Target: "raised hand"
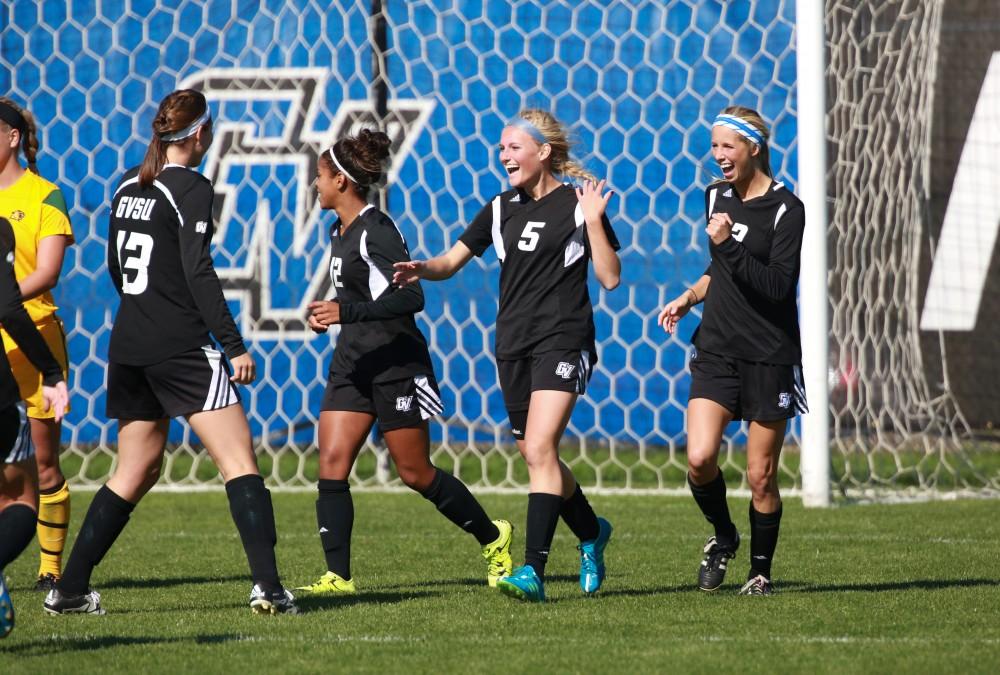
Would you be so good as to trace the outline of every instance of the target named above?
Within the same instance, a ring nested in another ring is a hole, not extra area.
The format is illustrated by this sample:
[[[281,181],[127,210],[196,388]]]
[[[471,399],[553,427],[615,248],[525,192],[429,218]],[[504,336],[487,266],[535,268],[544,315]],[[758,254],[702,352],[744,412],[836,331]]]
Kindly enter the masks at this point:
[[[720,244],[731,236],[732,230],[733,222],[728,213],[714,213],[711,217],[706,228],[706,230],[712,242],[716,244]]]
[[[603,193],[606,184],[606,180],[602,180],[596,183],[588,180],[581,186],[576,188],[576,193],[580,204],[582,208],[585,220],[589,222],[599,222],[606,210],[607,205],[611,197],[615,194],[613,190]]]

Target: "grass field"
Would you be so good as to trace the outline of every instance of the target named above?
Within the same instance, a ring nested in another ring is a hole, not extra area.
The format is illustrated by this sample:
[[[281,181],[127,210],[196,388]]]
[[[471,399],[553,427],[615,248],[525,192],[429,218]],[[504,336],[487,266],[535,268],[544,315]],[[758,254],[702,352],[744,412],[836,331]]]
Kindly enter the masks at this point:
[[[725,588],[712,595],[694,591],[693,582],[707,527],[690,499],[658,497],[594,497],[593,502],[617,527],[608,552],[609,577],[598,597],[583,598],[578,588],[575,543],[561,524],[548,566],[547,605],[518,604],[485,587],[485,567],[474,541],[442,519],[428,502],[413,494],[357,494],[353,571],[362,593],[349,599],[304,601],[301,616],[256,617],[246,607],[249,585],[242,551],[222,492],[149,495],[93,578],[108,613],[105,617],[48,617],[41,610],[42,596],[30,590],[38,551],[34,546],[8,569],[18,621],[14,634],[0,642],[0,673],[118,672],[408,672],[583,672],[587,673],[680,672],[858,672],[993,673],[1000,669],[1000,526],[996,501],[967,501],[804,510],[796,500],[787,502],[775,570],[779,594],[765,598],[737,597],[736,590],[746,574],[748,545],[743,545]],[[324,571],[311,494],[275,494],[279,531],[279,562],[287,585],[309,581]],[[487,494],[482,500],[493,517],[507,517],[515,523],[515,563],[522,556],[525,498]],[[75,493],[73,533],[78,526],[91,495]],[[734,516],[745,532],[747,501],[733,500]]]

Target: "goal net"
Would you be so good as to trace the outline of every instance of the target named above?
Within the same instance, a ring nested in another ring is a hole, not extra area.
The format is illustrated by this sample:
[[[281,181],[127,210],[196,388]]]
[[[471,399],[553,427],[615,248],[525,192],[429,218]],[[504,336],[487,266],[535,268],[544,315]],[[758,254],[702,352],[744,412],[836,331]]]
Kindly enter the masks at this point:
[[[304,325],[305,305],[327,293],[327,235],[333,216],[318,209],[311,183],[318,153],[342,133],[365,124],[383,126],[393,139],[392,164],[379,203],[399,223],[414,257],[426,258],[447,250],[481,206],[505,186],[495,150],[504,124],[522,107],[549,108],[576,132],[578,157],[617,191],[610,214],[622,245],[623,284],[610,294],[592,285],[600,360],[587,394],[578,404],[560,451],[584,485],[607,490],[684,490],[689,340],[699,312],[671,339],[654,324],[658,309],[700,276],[708,261],[702,194],[713,175],[709,154],[711,120],[731,102],[756,107],[773,127],[772,162],[776,174],[795,189],[797,144],[794,2],[491,1],[465,3],[291,0],[279,3],[130,2],[107,0],[97,5],[17,2],[5,6],[0,79],[14,98],[26,103],[41,124],[40,170],[66,192],[76,236],[56,296],[68,329],[74,407],[64,427],[64,465],[74,484],[100,484],[113,463],[117,428],[104,416],[107,343],[116,302],[104,265],[108,205],[119,174],[142,159],[156,103],[174,88],[196,87],[209,97],[217,139],[201,170],[216,183],[215,262],[237,321],[257,360],[260,379],[244,393],[262,472],[273,487],[309,487],[317,477],[315,424],[335,335],[316,337]],[[943,2],[931,0],[828,1],[830,171],[831,406],[833,482],[852,494],[878,487],[997,488],[996,451],[980,432],[941,365],[946,337],[918,326],[930,269],[927,245],[945,235],[930,230],[929,163]],[[448,282],[425,284],[426,308],[418,320],[428,338],[447,411],[432,426],[434,461],[478,489],[524,489],[528,475],[510,435],[491,355],[499,271],[489,252]],[[162,483],[174,486],[212,485],[222,481],[186,424],[172,424]],[[352,478],[357,486],[400,486],[377,434],[367,443]],[[746,427],[733,424],[722,447],[722,466],[735,487],[744,479]],[[781,485],[792,491],[799,485],[797,425],[792,424],[781,465]]]

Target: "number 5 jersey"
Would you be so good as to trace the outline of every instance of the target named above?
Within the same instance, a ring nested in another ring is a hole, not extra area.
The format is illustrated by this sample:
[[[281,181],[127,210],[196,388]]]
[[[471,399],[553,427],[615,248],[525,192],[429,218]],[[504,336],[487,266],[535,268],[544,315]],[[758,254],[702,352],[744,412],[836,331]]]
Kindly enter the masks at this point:
[[[210,254],[210,246],[214,230],[212,219],[213,188],[210,181],[190,168],[168,163],[148,188],[139,187],[137,166],[124,175],[112,199],[107,254],[109,274],[122,299],[110,339],[109,360],[128,365],[152,365],[182,352],[211,344],[210,333],[218,340],[229,359],[245,353],[246,349],[225,300]]]
[[[561,349],[595,351],[595,332],[592,307],[587,284],[590,246],[583,214],[574,188],[564,184],[538,200],[533,200],[525,191],[514,189],[503,192],[483,208],[459,239],[478,257],[492,244],[501,263],[499,303],[496,325],[496,358],[505,360],[520,359],[532,354]],[[616,250],[621,248],[606,215],[602,220],[610,244]]]

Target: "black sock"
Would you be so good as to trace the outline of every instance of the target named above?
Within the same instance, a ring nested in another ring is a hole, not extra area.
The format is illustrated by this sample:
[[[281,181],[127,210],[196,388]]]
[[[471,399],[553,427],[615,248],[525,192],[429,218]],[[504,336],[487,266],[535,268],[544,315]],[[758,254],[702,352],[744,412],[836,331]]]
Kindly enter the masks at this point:
[[[277,539],[273,509],[270,493],[266,488],[262,477],[258,475],[248,474],[229,480],[225,485],[232,517],[238,529],[248,561],[252,579],[265,593],[275,593],[282,589],[278,574],[274,549]]]
[[[779,505],[778,510],[772,513],[761,513],[756,510],[751,502],[749,510],[751,536],[750,557],[751,569],[748,579],[761,574],[767,579],[771,579],[771,565],[778,538],[780,522],[782,515],[782,506]]]
[[[0,571],[16,559],[31,542],[35,533],[37,521],[37,514],[35,510],[23,503],[13,503],[0,513]]]
[[[101,561],[125,527],[135,506],[115,493],[105,485],[99,489],[89,507],[76,539],[67,564],[57,587],[64,594],[70,596],[82,595],[88,591],[93,570]]]
[[[581,542],[595,540],[599,534],[599,524],[596,515],[589,502],[583,493],[578,482],[574,493],[562,502],[560,515],[569,528]]]
[[[526,527],[526,537],[525,564],[533,567],[539,578],[543,578],[551,544],[558,521],[563,500],[561,496],[545,493],[530,493],[528,497],[528,505]]]
[[[695,500],[707,520],[714,526],[716,539],[720,545],[731,545],[735,543],[736,537],[736,529],[731,519],[726,498],[726,485],[720,468],[716,477],[711,481],[703,485],[697,485],[692,482],[690,474],[688,474],[688,482]]]
[[[491,521],[481,505],[462,482],[450,474],[435,467],[435,476],[430,486],[420,494],[433,504],[439,512],[463,530],[473,535],[482,547],[499,538],[499,530]]]
[[[319,479],[318,484],[319,495],[316,504],[317,523],[328,569],[347,580],[351,579],[350,559],[351,555],[351,540],[354,518],[354,508],[348,480]]]

